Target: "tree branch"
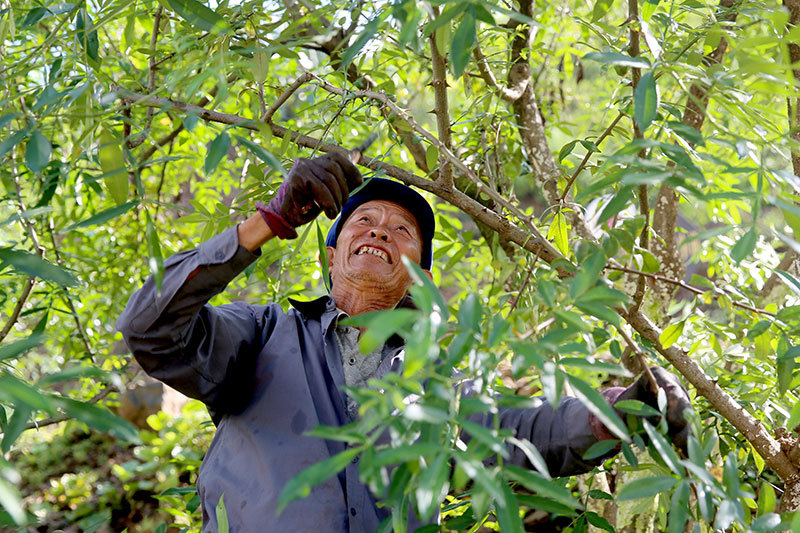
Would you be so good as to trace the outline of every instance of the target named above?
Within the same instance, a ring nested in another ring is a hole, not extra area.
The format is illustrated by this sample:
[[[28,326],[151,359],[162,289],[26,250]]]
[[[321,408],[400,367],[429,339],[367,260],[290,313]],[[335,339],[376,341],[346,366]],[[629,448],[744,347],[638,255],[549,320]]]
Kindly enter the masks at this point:
[[[448,149],[452,150],[450,117],[447,94],[447,85],[445,60],[438,49],[435,37],[435,32],[431,32],[429,39],[431,51],[433,78],[432,83],[435,99],[434,112],[436,119],[440,143]],[[437,179],[443,187],[453,188],[453,168],[445,156],[440,151],[439,158],[439,170]],[[434,18],[439,15],[438,7],[433,7]]]
[[[473,56],[475,60],[482,78],[491,87],[497,90],[501,98],[508,102],[513,102],[521,97],[530,81],[530,76],[517,76],[513,79],[509,78],[509,83],[508,87],[500,87],[492,70],[487,59],[483,53],[478,43],[476,43],[473,49]]]
[[[6,324],[0,332],[0,344],[3,341],[17,321],[24,306],[35,284],[35,277],[31,277],[26,280],[25,285],[21,294],[18,299],[17,303],[12,311]]]
[[[658,342],[662,331],[640,312],[635,312],[624,317],[641,336],[651,342],[656,348],[710,403],[744,435],[769,466],[787,483],[794,483],[798,478],[798,473],[775,439],[770,436],[761,423],[744,409],[703,372],[699,365],[674,345],[666,349]],[[365,157],[358,163],[374,170],[380,169],[405,183],[432,193],[493,229],[500,236],[541,257],[549,263],[563,258],[541,234],[525,231],[494,211],[483,206],[457,189],[445,189],[439,184],[378,160]],[[204,120],[230,124],[240,124],[247,129],[258,130],[252,121],[236,115],[221,113],[164,98],[157,98],[130,92],[120,88],[114,88],[117,95],[129,103],[160,107],[170,105],[179,110],[195,113]],[[344,149],[334,144],[319,144],[319,140],[271,123],[273,134],[279,137],[289,136],[296,144],[312,148],[319,146],[320,150],[326,152]]]

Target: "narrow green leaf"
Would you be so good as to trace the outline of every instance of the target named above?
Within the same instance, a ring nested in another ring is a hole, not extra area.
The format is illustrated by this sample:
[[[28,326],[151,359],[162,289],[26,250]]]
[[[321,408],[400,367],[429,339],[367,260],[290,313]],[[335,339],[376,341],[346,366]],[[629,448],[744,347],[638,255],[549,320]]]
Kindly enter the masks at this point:
[[[25,338],[0,347],[0,361],[18,357],[41,343],[44,339],[44,335],[40,333],[35,333]]]
[[[750,228],[737,242],[732,248],[730,252],[730,256],[737,264],[754,252],[757,240],[757,234],[754,228]]]
[[[781,526],[782,522],[781,517],[778,513],[771,512],[758,517],[751,523],[751,530],[756,532],[775,531],[783,529]]]
[[[68,415],[94,429],[101,431],[128,442],[135,444],[140,442],[137,428],[125,420],[105,408],[95,404],[87,403],[63,397],[53,397],[51,401]]]
[[[586,54],[586,55],[582,58],[610,65],[628,67],[647,69],[651,68],[649,61],[641,57],[633,57],[623,54],[615,52],[594,52]]]
[[[48,412],[53,412],[53,407],[52,403],[46,395],[42,394],[39,390],[8,374],[4,373],[0,373],[0,399],[14,406],[21,406],[36,410],[42,410]]]
[[[381,23],[387,15],[390,10],[382,10],[382,12],[366,24],[362,32],[352,45],[348,46],[344,51],[339,68],[346,73],[349,66],[367,44],[377,33]]]
[[[49,141],[41,132],[37,131],[28,139],[25,154],[26,165],[32,172],[37,172],[46,166],[50,159],[52,147]]]
[[[128,177],[126,172],[125,161],[120,140],[108,129],[104,127],[99,138],[98,157],[103,174],[104,181],[113,200],[118,204],[123,204],[127,198],[129,183]]]
[[[642,75],[636,88],[634,95],[634,117],[638,125],[641,132],[645,131],[656,117],[659,104],[659,94],[658,89],[653,72],[649,71]]]
[[[3,439],[0,445],[0,449],[3,453],[7,453],[22,433],[25,431],[33,413],[34,409],[27,405],[20,402],[15,404],[14,411],[9,420],[3,429]]]
[[[662,331],[659,340],[665,350],[674,344],[675,344],[682,334],[686,321],[682,321],[677,323],[672,324]]]
[[[165,0],[170,8],[192,25],[202,30],[213,33],[230,33],[231,29],[225,19],[214,11],[201,3],[194,0]]]
[[[623,400],[614,403],[614,408],[627,414],[632,414],[632,415],[645,417],[650,416],[660,416],[661,414],[658,410],[638,400]]]
[[[425,155],[426,162],[429,172],[431,172],[437,168],[438,164],[439,152],[437,148],[430,144],[426,150],[426,157]]]
[[[515,437],[510,437],[507,439],[507,443],[515,445],[521,449],[532,466],[546,479],[551,479],[550,473],[546,463],[541,454],[529,440],[525,439],[518,439]]]
[[[8,481],[4,477],[0,476],[0,508],[3,508],[9,514],[16,524],[21,525],[25,524],[26,518],[21,497],[17,489]]]
[[[476,37],[476,15],[474,6],[466,10],[463,18],[453,36],[450,49],[451,64],[454,78],[460,78],[470,59],[472,50]]]
[[[766,515],[773,512],[777,501],[776,493],[770,482],[763,481],[760,486],[758,500],[758,508],[757,512],[758,516]]]
[[[797,295],[800,296],[800,281],[788,272],[777,269],[774,271],[781,280],[785,285]]]
[[[503,498],[494,501],[495,511],[500,531],[511,533],[524,533],[524,528],[520,517],[518,502],[507,483],[500,483],[500,488]]]
[[[626,427],[614,410],[608,403],[604,396],[584,381],[574,376],[567,375],[567,379],[577,396],[592,414],[594,414],[606,427],[613,434],[625,442],[630,442],[630,438]]]
[[[217,529],[218,533],[229,533],[229,522],[226,509],[224,502],[224,492],[220,497],[215,509],[215,514],[217,522]]]
[[[540,495],[551,499],[575,509],[580,509],[582,506],[580,502],[573,497],[570,491],[553,481],[548,480],[533,472],[512,464],[505,464],[503,470],[509,479],[518,481],[529,490],[533,491]]]
[[[596,23],[604,17],[609,10],[612,4],[613,4],[613,0],[596,0],[593,9],[592,14],[591,21]]]
[[[99,50],[99,40],[97,31],[95,28],[92,20],[85,8],[79,10],[76,20],[76,35],[87,57],[92,61],[96,63],[100,63]]]
[[[66,233],[77,229],[89,227],[105,223],[110,220],[115,219],[139,204],[139,200],[135,200],[102,211],[86,219],[73,224],[60,231],[62,233]]]
[[[21,141],[26,137],[28,133],[27,130],[22,130],[16,132],[10,137],[4,140],[0,144],[0,159],[4,156],[12,149]]]
[[[159,292],[161,291],[162,282],[164,273],[163,256],[157,231],[150,217],[149,213],[145,210],[146,220],[146,237],[148,252],[150,272],[153,277]]]
[[[615,533],[615,529],[608,521],[608,520],[600,516],[594,512],[587,512],[585,516],[588,522],[595,527],[611,533]]]
[[[318,253],[319,255],[322,273],[322,277],[326,290],[330,293],[331,285],[327,249],[325,244],[325,240],[319,221],[316,222]],[[369,354],[372,350],[365,352]]]
[[[597,281],[605,267],[606,261],[606,256],[602,248],[598,248],[587,257],[581,264],[579,269],[572,282],[570,289],[570,295],[573,299],[580,296],[591,288]]]
[[[583,455],[583,459],[589,461],[605,455],[618,447],[620,443],[617,439],[613,439],[611,440],[607,440],[599,441],[592,445]]]
[[[450,470],[447,453],[441,453],[434,458],[422,472],[415,492],[417,508],[423,521],[428,520],[436,509],[438,509],[447,492],[449,485],[447,482],[449,478]]]
[[[75,286],[78,282],[76,278],[64,268],[57,266],[42,259],[39,256],[22,251],[9,248],[0,248],[0,266],[9,265],[14,269],[25,274],[66,286]]]
[[[307,468],[287,482],[280,494],[277,506],[278,515],[282,512],[288,504],[295,500],[307,497],[311,491],[312,487],[329,479],[343,469],[363,450],[363,446],[348,448],[341,452]]]
[[[555,216],[548,230],[547,238],[552,239],[555,246],[564,256],[568,256],[569,252],[568,239],[568,228],[565,215],[559,211]]]
[[[623,486],[617,496],[617,501],[626,501],[650,497],[670,489],[678,483],[678,479],[671,476],[665,476],[661,475],[638,479],[632,481]]]
[[[256,155],[260,159],[283,176],[286,176],[286,171],[279,159],[275,157],[272,153],[261,146],[246,138],[235,135],[235,137],[239,143],[243,145]]]
[[[684,480],[676,489],[672,496],[668,518],[668,533],[684,533],[686,523],[688,519],[690,488],[689,483]]]
[[[680,459],[675,451],[662,434],[657,431],[647,420],[643,420],[643,425],[647,434],[650,438],[651,443],[671,471],[677,475],[682,476],[684,471],[680,464]]]
[[[206,175],[210,174],[215,170],[219,163],[226,155],[231,145],[231,140],[227,132],[224,131],[218,135],[210,145],[207,152],[204,164],[204,170]]]

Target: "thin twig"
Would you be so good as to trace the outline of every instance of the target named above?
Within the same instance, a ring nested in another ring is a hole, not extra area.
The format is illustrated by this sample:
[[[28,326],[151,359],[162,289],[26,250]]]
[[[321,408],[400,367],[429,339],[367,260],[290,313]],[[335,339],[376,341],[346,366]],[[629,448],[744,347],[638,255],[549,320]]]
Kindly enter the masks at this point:
[[[606,268],[649,278],[653,280],[675,285],[685,289],[696,295],[702,295],[707,291],[687,283],[683,281],[656,274],[645,272],[627,267],[614,263],[608,263]],[[731,304],[737,307],[753,312],[770,316],[775,316],[775,313],[771,312],[731,299]],[[731,297],[732,295],[727,290],[714,286],[710,290],[721,296]],[[633,314],[638,312],[634,310]]]
[[[644,353],[638,345],[625,330],[622,326],[618,326],[617,329],[625,342],[637,357],[650,384],[651,390],[654,394],[658,394],[659,386],[652,372],[649,367],[649,364]]]
[[[298,77],[279,97],[266,111],[263,115],[261,120],[265,122],[270,122],[274,114],[287,99],[293,94],[303,85],[307,83],[312,79],[312,75],[306,71]]]
[[[573,184],[580,173],[586,166],[592,154],[597,152],[592,150],[588,150],[584,158],[569,179],[562,194],[559,199],[559,205],[563,204]],[[620,111],[617,116],[601,135],[600,135],[594,145],[598,147],[602,142],[613,130],[617,124],[626,114]]]
[[[33,277],[28,278],[21,294],[6,324],[0,332],[0,343],[3,341],[17,321],[24,306],[30,294],[35,283],[35,278]]]
[[[66,415],[60,415],[62,416],[48,418],[38,421],[31,422],[26,425],[26,430],[37,429],[56,424],[72,419],[73,417]],[[92,404],[96,403],[108,396],[109,394],[115,390],[115,386],[109,384],[87,402]]]
[[[538,250],[535,255],[532,263],[527,272],[526,278],[520,288],[517,296],[514,300],[508,313],[506,319],[508,319],[514,311],[523,295],[526,288],[532,276],[532,273],[538,260],[540,256],[540,252]]]

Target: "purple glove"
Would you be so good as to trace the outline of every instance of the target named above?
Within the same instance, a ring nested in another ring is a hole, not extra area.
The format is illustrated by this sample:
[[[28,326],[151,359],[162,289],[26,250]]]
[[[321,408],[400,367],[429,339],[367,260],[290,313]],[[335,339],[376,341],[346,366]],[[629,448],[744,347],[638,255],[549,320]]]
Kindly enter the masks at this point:
[[[301,158],[296,161],[276,193],[268,205],[257,201],[256,209],[276,236],[282,239],[292,239],[298,237],[295,228],[314,220],[322,210],[330,219],[334,219],[348,199],[350,192],[363,182],[361,174],[353,163],[345,154],[332,152],[323,156],[312,159]]]
[[[665,390],[667,401],[666,417],[668,428],[668,435],[675,446],[682,450],[686,450],[690,428],[684,414],[685,409],[692,409],[688,393],[681,383],[678,377],[662,368],[654,366],[650,369],[659,387]],[[618,401],[627,400],[638,400],[658,410],[657,391],[653,391],[647,374],[642,374],[633,384],[626,388],[614,387],[601,392],[612,406]],[[594,435],[600,440],[611,439],[615,438],[597,418],[590,414],[589,423]],[[625,420],[627,415],[617,410],[620,419]],[[655,425],[658,420],[656,416],[650,422]]]

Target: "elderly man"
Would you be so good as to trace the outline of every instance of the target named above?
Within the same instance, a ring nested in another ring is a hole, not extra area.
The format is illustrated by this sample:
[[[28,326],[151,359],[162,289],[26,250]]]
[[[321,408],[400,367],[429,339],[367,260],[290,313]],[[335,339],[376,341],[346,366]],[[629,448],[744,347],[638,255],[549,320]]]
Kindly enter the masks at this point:
[[[373,179],[351,197],[350,193],[362,183],[360,174],[347,155],[330,154],[317,159],[298,159],[269,205],[257,203],[255,215],[192,250],[180,252],[166,261],[161,293],[151,278],[131,299],[117,324],[136,359],[149,374],[206,404],[218,429],[199,473],[198,488],[203,507],[204,531],[217,531],[214,509],[223,494],[232,532],[278,531],[373,532],[389,512],[376,506],[376,498],[359,479],[357,464],[351,464],[334,478],[315,487],[308,498],[289,504],[280,516],[276,514],[276,501],[286,482],[302,470],[343,450],[344,444],[303,435],[317,425],[341,426],[356,418],[358,407],[342,390],[343,385],[358,386],[400,368],[403,352],[395,337],[371,354],[358,353],[358,330],[339,325],[340,318],[404,305],[411,279],[400,258],[404,255],[427,271],[431,270],[434,215],[424,198],[406,186],[389,180]],[[206,303],[258,257],[260,247],[272,238],[296,238],[296,228],[314,219],[323,210],[332,220],[341,211],[327,238],[332,288],[330,294],[309,302],[290,301],[294,308],[286,312],[278,304],[256,305],[241,303],[212,307]],[[504,409],[498,414],[501,425],[533,443],[543,455],[553,475],[566,475],[591,470],[592,466],[581,458],[592,444],[609,435],[578,400],[566,397],[555,411],[546,401],[538,409]],[[663,371],[656,374],[673,404],[688,407],[688,396],[674,377]],[[624,397],[655,401],[640,381],[623,393]],[[682,416],[670,417],[672,431],[685,441],[687,428]],[[530,467],[520,450],[512,450],[510,461]]]

